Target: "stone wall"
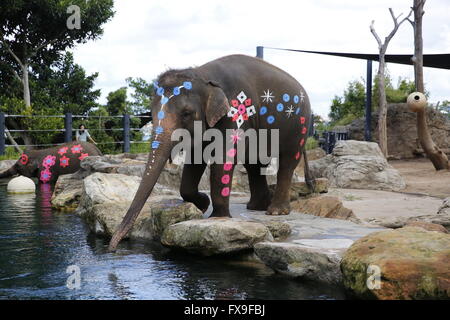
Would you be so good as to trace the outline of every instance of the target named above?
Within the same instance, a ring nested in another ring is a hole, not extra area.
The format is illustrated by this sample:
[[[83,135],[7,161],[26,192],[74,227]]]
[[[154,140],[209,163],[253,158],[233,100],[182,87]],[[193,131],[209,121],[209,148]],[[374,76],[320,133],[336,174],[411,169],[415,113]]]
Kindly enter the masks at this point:
[[[387,122],[388,134],[388,150],[390,157],[398,159],[403,159],[415,157],[414,151],[420,147],[418,140],[416,124],[416,114],[409,111],[407,105],[403,103],[401,104],[390,104],[388,107]],[[443,114],[431,108],[427,108],[427,122],[434,142],[442,149],[450,149],[450,120]],[[352,122],[349,126],[350,139],[364,141],[364,118],[360,118]],[[378,112],[372,113],[372,137],[373,141],[378,142],[378,133],[377,129],[378,121]]]

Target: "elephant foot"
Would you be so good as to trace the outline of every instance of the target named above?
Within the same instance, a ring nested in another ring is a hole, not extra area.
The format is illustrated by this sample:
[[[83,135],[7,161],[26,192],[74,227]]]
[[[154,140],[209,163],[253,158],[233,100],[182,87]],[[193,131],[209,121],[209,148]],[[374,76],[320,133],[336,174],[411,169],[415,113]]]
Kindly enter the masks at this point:
[[[213,211],[209,217],[210,218],[231,218],[231,214],[230,216],[229,210],[213,210]]]
[[[276,216],[281,215],[287,215],[289,214],[291,210],[289,202],[286,203],[278,204],[275,203],[271,204],[267,210],[266,215],[272,215]]]
[[[255,200],[251,199],[247,204],[247,208],[248,210],[263,211],[267,210],[270,205],[271,201],[270,202],[270,197],[264,197],[266,198]]]
[[[193,203],[196,207],[204,213],[207,211],[210,204],[210,200],[208,195],[204,193],[198,192],[197,194],[193,195],[182,195],[182,197],[184,201]]]

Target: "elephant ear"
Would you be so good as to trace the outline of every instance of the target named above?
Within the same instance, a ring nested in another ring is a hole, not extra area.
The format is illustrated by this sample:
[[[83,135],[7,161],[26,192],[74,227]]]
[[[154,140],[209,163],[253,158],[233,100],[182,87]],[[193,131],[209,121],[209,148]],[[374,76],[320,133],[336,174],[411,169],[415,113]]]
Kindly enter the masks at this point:
[[[228,100],[224,92],[221,88],[216,82],[212,81],[208,81],[209,91],[209,97],[208,95],[205,111],[206,120],[209,126],[209,127],[213,127],[218,121],[228,113],[230,109],[230,104],[229,106]]]

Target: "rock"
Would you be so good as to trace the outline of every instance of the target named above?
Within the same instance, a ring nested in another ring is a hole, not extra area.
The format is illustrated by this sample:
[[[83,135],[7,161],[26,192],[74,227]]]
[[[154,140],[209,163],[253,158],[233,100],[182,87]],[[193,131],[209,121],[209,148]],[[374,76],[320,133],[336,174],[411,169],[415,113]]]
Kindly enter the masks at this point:
[[[315,193],[328,193],[328,179],[324,178],[317,178],[314,182],[314,190],[312,191],[310,190],[305,181],[292,182],[290,190],[290,201],[294,201],[302,197]],[[269,189],[273,194],[276,189],[276,184],[271,184],[273,185],[269,185]]]
[[[373,233],[356,241],[345,253],[341,262],[341,269],[343,276],[343,282],[346,288],[361,298],[394,299],[450,299],[450,235],[438,232],[427,231],[421,228],[413,227],[406,227],[399,229]],[[368,271],[369,265],[374,270],[380,271],[379,284],[372,282],[374,274]],[[368,280],[374,286],[367,286]]]
[[[423,228],[424,230],[431,231],[435,231],[444,233],[448,233],[447,229],[441,225],[437,224],[424,222],[416,221],[411,221],[406,223],[406,227],[414,227]]]
[[[7,192],[13,194],[22,194],[35,193],[36,186],[33,180],[27,177],[21,176],[14,178],[9,181],[7,187]]]
[[[194,204],[186,202],[180,199],[170,199],[156,202],[152,201],[151,208],[152,215],[151,219],[152,223],[152,232],[154,240],[159,240],[161,237],[164,231],[168,226],[184,221],[203,218],[203,214]]]
[[[228,218],[210,218],[201,220],[193,220],[182,222],[169,226],[164,232],[161,241],[163,245],[173,248],[183,249],[188,251],[206,256],[221,254],[229,254],[252,249],[256,243],[264,241],[273,241],[273,237],[267,227],[260,223],[251,222],[240,219]]]
[[[330,218],[346,220],[350,220],[356,222],[360,221],[354,214],[352,210],[344,207],[342,202],[340,201],[338,197],[330,196],[319,196],[306,199],[299,200],[295,202],[291,203],[291,209],[302,213],[309,214],[326,218]]]
[[[348,140],[346,141],[338,141],[332,153],[321,159],[310,162],[310,169],[315,177],[324,177],[328,179],[330,186],[340,188],[364,189],[397,191],[405,188],[406,184],[396,169],[390,166],[376,143]]]
[[[291,226],[287,223],[279,221],[268,221],[263,223],[269,230],[273,237],[276,240],[285,238],[291,234],[292,230]]]
[[[143,172],[145,167],[146,161],[143,157],[139,155],[123,154],[115,155],[94,156],[88,157],[83,160],[80,165],[82,169],[90,174],[97,172],[106,173],[118,173],[142,177]]]
[[[412,222],[417,222],[435,224],[443,226],[446,230],[450,230],[450,213],[443,213],[437,214],[424,215],[409,217],[383,217],[367,219],[366,221],[371,224],[385,227],[386,228],[401,228]]]
[[[326,156],[326,152],[321,148],[314,148],[316,149],[308,150],[306,152],[308,161],[311,161],[320,159]],[[304,158],[302,157],[298,165],[295,170],[296,174],[300,176],[304,176]]]
[[[387,111],[387,125],[388,151],[390,156],[401,159],[406,158],[411,158],[415,157],[415,150],[419,148],[416,120],[416,114],[410,111],[405,103],[389,104]],[[426,108],[426,116],[429,130],[433,140],[440,149],[450,149],[450,120],[444,114],[437,111],[432,108]],[[352,122],[348,127],[351,139],[364,141],[364,118],[360,118]],[[375,142],[378,142],[378,131],[377,127],[378,119],[378,112],[372,113],[372,136]]]
[[[79,179],[76,174],[60,175],[54,187],[54,191],[52,196],[51,203],[53,208],[60,211],[71,212],[76,210],[79,204],[80,199],[82,194],[83,186],[83,180]]]
[[[85,178],[83,182],[83,191],[80,200],[79,206],[76,212],[81,215],[86,211],[91,210],[95,205],[114,202],[119,203],[130,203],[133,199],[141,181],[141,178],[134,176],[130,176],[119,174],[113,174],[99,173],[97,172]],[[157,184],[153,190],[150,198],[162,195],[175,195],[178,193],[167,189]]]
[[[445,199],[444,199],[443,203],[439,209],[437,213],[437,214],[448,215],[450,216],[450,197]]]
[[[341,281],[341,273],[339,268],[340,256],[335,254],[328,254],[304,247],[294,243],[277,243],[263,242],[257,243],[254,247],[255,253],[267,266],[280,273],[288,276],[313,281],[318,281],[330,284],[339,284]]]
[[[15,160],[4,160],[0,161],[0,172],[1,172],[8,169],[14,165],[17,161]]]

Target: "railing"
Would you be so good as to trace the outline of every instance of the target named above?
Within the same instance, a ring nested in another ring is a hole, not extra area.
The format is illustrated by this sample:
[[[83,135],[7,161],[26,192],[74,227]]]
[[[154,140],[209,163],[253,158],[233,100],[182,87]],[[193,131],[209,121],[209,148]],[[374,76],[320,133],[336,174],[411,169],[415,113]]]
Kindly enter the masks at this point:
[[[328,154],[332,153],[337,141],[344,140],[348,140],[349,138],[349,132],[347,131],[326,131],[322,133],[322,137],[319,138],[319,146]]]
[[[32,132],[37,133],[64,132],[64,141],[65,143],[73,141],[73,123],[74,119],[81,119],[84,121],[88,119],[107,119],[122,118],[122,128],[103,128],[99,129],[91,128],[87,128],[89,132],[102,131],[107,132],[118,131],[122,131],[122,141],[106,142],[97,142],[98,145],[115,144],[121,144],[122,146],[123,152],[130,152],[130,148],[131,144],[148,143],[141,141],[131,141],[130,134],[133,131],[138,131],[142,129],[138,128],[130,128],[130,119],[135,118],[147,118],[151,119],[151,116],[138,116],[126,114],[118,116],[92,116],[72,115],[71,113],[67,113],[64,115],[8,115],[0,112],[0,156],[5,154],[6,147],[14,147],[14,145],[6,144],[6,136],[7,130],[9,133]],[[64,118],[64,128],[54,129],[23,129],[25,130],[16,129],[6,130],[6,118]],[[54,146],[59,144],[23,144],[19,147],[47,147]]]

